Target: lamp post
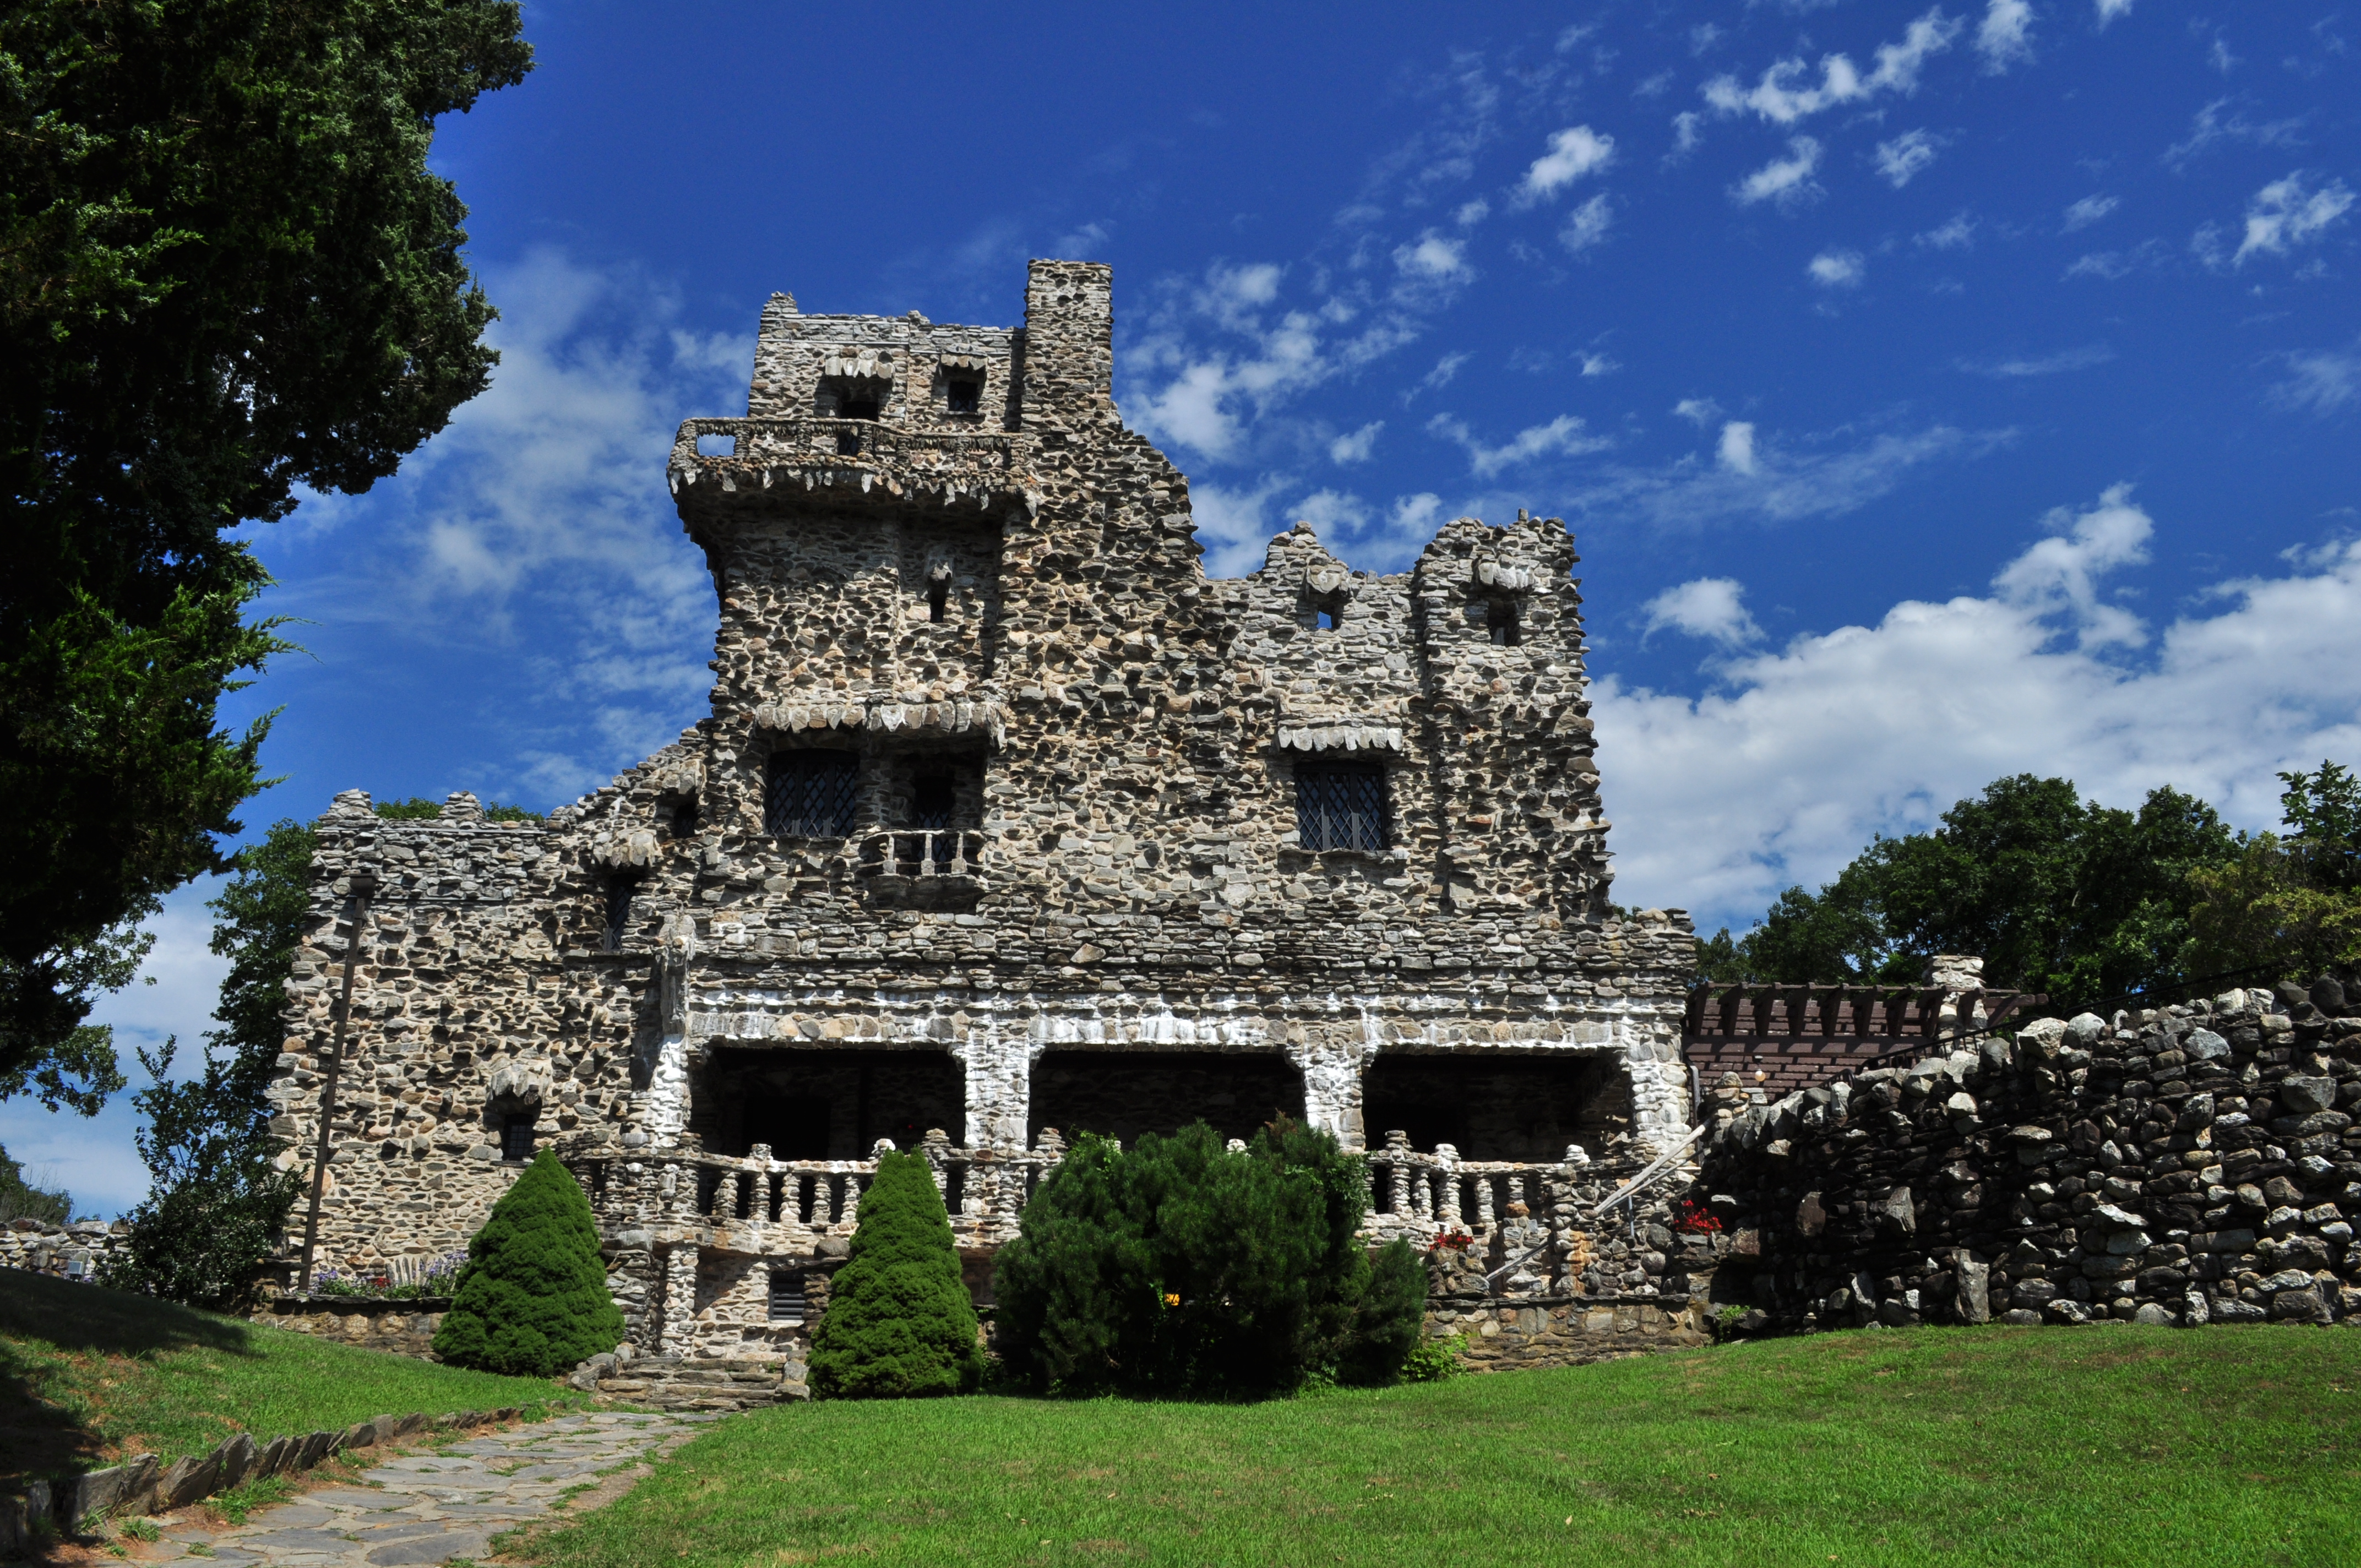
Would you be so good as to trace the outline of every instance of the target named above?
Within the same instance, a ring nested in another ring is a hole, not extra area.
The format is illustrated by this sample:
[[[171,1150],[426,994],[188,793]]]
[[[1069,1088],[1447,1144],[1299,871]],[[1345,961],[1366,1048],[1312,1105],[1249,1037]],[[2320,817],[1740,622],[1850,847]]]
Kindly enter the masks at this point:
[[[308,1296],[312,1282],[315,1248],[327,1168],[330,1160],[332,1124],[335,1112],[340,1069],[344,1056],[357,958],[368,916],[369,897],[377,885],[372,872],[355,870],[346,879],[354,905],[340,992],[324,1076],[313,1177],[308,1208],[297,1293]]]

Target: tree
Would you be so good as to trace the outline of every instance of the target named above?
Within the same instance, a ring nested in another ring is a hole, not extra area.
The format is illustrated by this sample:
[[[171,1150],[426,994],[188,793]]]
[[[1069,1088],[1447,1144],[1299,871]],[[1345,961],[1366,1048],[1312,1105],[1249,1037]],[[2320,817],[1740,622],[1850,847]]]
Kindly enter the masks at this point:
[[[496,0],[24,0],[0,10],[0,461],[11,568],[0,580],[0,857],[12,872],[0,894],[0,1096],[31,1088],[89,1114],[122,1082],[109,1036],[83,1023],[98,992],[126,978],[137,925],[164,892],[225,865],[217,840],[240,830],[231,813],[256,792],[266,718],[236,735],[216,728],[217,700],[288,644],[247,614],[268,577],[233,528],[288,514],[298,488],[365,491],[485,385],[495,356],[481,338],[494,314],[462,259],[464,207],[426,162],[434,120],[521,78],[531,65],[515,4]]]
[[[623,1334],[624,1321],[608,1289],[596,1223],[578,1185],[552,1150],[544,1149],[494,1207],[485,1224],[471,1241],[452,1304],[432,1343],[438,1356],[456,1365],[517,1376],[547,1376],[614,1348]]]
[[[0,1147],[0,1224],[21,1217],[61,1225],[70,1218],[71,1204],[70,1194],[62,1190],[47,1190],[25,1181],[19,1163]]]
[[[1019,1236],[1000,1253],[995,1279],[1000,1351],[1009,1366],[1041,1387],[1079,1394],[1115,1388],[1143,1395],[1273,1391],[1294,1387],[1314,1372],[1378,1382],[1394,1376],[1416,1341],[1424,1302],[1424,1271],[1407,1245],[1392,1244],[1373,1262],[1357,1234],[1367,1206],[1366,1166],[1334,1139],[1281,1119],[1241,1152],[1227,1151],[1219,1134],[1201,1123],[1169,1137],[1148,1135],[1129,1153],[1096,1137],[1082,1136],[1026,1208]]]
[[[848,1398],[927,1397],[970,1392],[980,1384],[983,1369],[976,1315],[963,1279],[943,1200],[923,1155],[888,1153],[880,1157],[873,1183],[863,1194],[848,1261],[831,1283],[828,1308],[813,1334],[809,1362],[814,1390],[824,1396]]]
[[[2235,861],[2203,872],[2196,879],[2201,896],[2191,920],[2198,959],[2208,970],[2261,969],[2298,977],[2361,966],[2361,781],[2343,766],[2325,760],[2316,773],[2281,773],[2284,836],[2265,832],[2244,843]]]
[[[2070,781],[2022,774],[1997,781],[1946,811],[1937,829],[1897,839],[1878,838],[1818,894],[1790,887],[1748,936],[1731,942],[1726,931],[1702,947],[1700,968],[1709,980],[1916,983],[1926,959],[1943,951],[1982,956],[1991,985],[2046,992],[2061,1004],[2084,1004],[2193,974],[2190,912],[2197,898],[2199,874],[2236,856],[2239,841],[2210,805],[2166,786],[2152,791],[2136,814],[2083,801]]]
[[[274,1110],[268,1094],[284,1041],[288,981],[308,914],[314,834],[305,826],[284,819],[235,858],[235,874],[210,905],[216,916],[211,950],[232,960],[215,1013],[224,1026],[207,1035],[203,1071],[193,1081],[175,1082],[170,1075],[176,1042],[140,1057],[154,1083],[134,1097],[148,1124],[135,1137],[152,1176],[148,1197],[130,1213],[130,1245],[110,1264],[109,1283],[185,1302],[217,1307],[241,1306],[252,1292],[259,1266],[277,1245],[303,1182],[296,1171],[277,1168],[280,1142],[269,1129]]]

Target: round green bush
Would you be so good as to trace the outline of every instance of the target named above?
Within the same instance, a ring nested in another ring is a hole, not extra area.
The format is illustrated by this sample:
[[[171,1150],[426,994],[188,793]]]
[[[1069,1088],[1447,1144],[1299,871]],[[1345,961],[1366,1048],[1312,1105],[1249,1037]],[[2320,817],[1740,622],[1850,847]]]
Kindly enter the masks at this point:
[[[578,1184],[552,1151],[543,1150],[494,1207],[484,1226],[471,1241],[451,1308],[434,1338],[434,1351],[447,1363],[510,1375],[549,1376],[616,1347],[625,1329],[622,1315],[609,1293],[595,1222]]]
[[[971,1392],[980,1384],[984,1366],[974,1308],[963,1279],[947,1212],[927,1160],[916,1153],[883,1155],[873,1183],[862,1195],[848,1262],[833,1279],[828,1307],[814,1333],[809,1361],[812,1387],[825,1398],[925,1397]]]

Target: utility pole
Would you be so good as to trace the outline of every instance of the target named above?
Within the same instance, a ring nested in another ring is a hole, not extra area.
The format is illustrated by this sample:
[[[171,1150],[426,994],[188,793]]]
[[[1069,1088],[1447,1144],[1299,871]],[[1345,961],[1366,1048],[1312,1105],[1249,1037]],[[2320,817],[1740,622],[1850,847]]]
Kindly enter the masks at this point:
[[[309,1295],[319,1223],[331,1148],[332,1122],[335,1113],[340,1069],[345,1051],[357,957],[368,912],[369,897],[375,887],[375,876],[365,871],[354,871],[346,880],[354,903],[340,993],[324,1073],[314,1171],[307,1214],[297,1294]]]

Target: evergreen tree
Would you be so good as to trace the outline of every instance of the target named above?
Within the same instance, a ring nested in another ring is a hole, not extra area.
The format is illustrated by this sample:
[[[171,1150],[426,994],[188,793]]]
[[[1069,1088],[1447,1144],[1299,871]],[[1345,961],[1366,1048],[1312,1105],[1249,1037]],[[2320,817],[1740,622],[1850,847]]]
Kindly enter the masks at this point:
[[[862,1195],[849,1260],[833,1279],[827,1310],[813,1334],[809,1363],[813,1387],[823,1396],[847,1398],[922,1397],[970,1392],[981,1382],[983,1368],[976,1314],[963,1280],[947,1212],[927,1160],[917,1153],[881,1156],[873,1183]]]
[[[25,1181],[19,1163],[0,1147],[0,1224],[21,1217],[61,1225],[71,1217],[71,1196],[63,1190],[48,1190]]]
[[[433,1342],[437,1355],[456,1365],[517,1376],[548,1376],[615,1347],[623,1334],[624,1319],[609,1295],[594,1218],[577,1181],[551,1150],[544,1149],[494,1207],[484,1226],[471,1241],[453,1303]]]
[[[207,1034],[203,1070],[193,1081],[174,1081],[170,1073],[177,1042],[140,1057],[154,1083],[134,1098],[147,1123],[135,1140],[152,1174],[148,1197],[132,1212],[130,1246],[109,1260],[107,1283],[192,1304],[234,1309],[250,1297],[259,1266],[280,1241],[289,1211],[303,1188],[300,1170],[277,1168],[280,1142],[269,1129],[275,1109],[268,1095],[285,1036],[286,987],[308,914],[314,834],[302,824],[284,819],[235,858],[235,873],[210,905],[217,916],[210,948],[231,960],[215,1013],[225,1026]]]
[[[1169,1137],[1148,1135],[1129,1153],[1085,1135],[1027,1207],[1019,1237],[1001,1252],[996,1274],[1001,1351],[1008,1365],[1039,1387],[1082,1394],[1114,1387],[1139,1394],[1262,1392],[1290,1387],[1316,1371],[1376,1382],[1392,1376],[1415,1342],[1424,1299],[1424,1272],[1408,1246],[1394,1243],[1372,1260],[1357,1234],[1367,1206],[1366,1165],[1332,1137],[1282,1120],[1265,1129],[1245,1152],[1228,1152],[1219,1133],[1201,1123]]]

